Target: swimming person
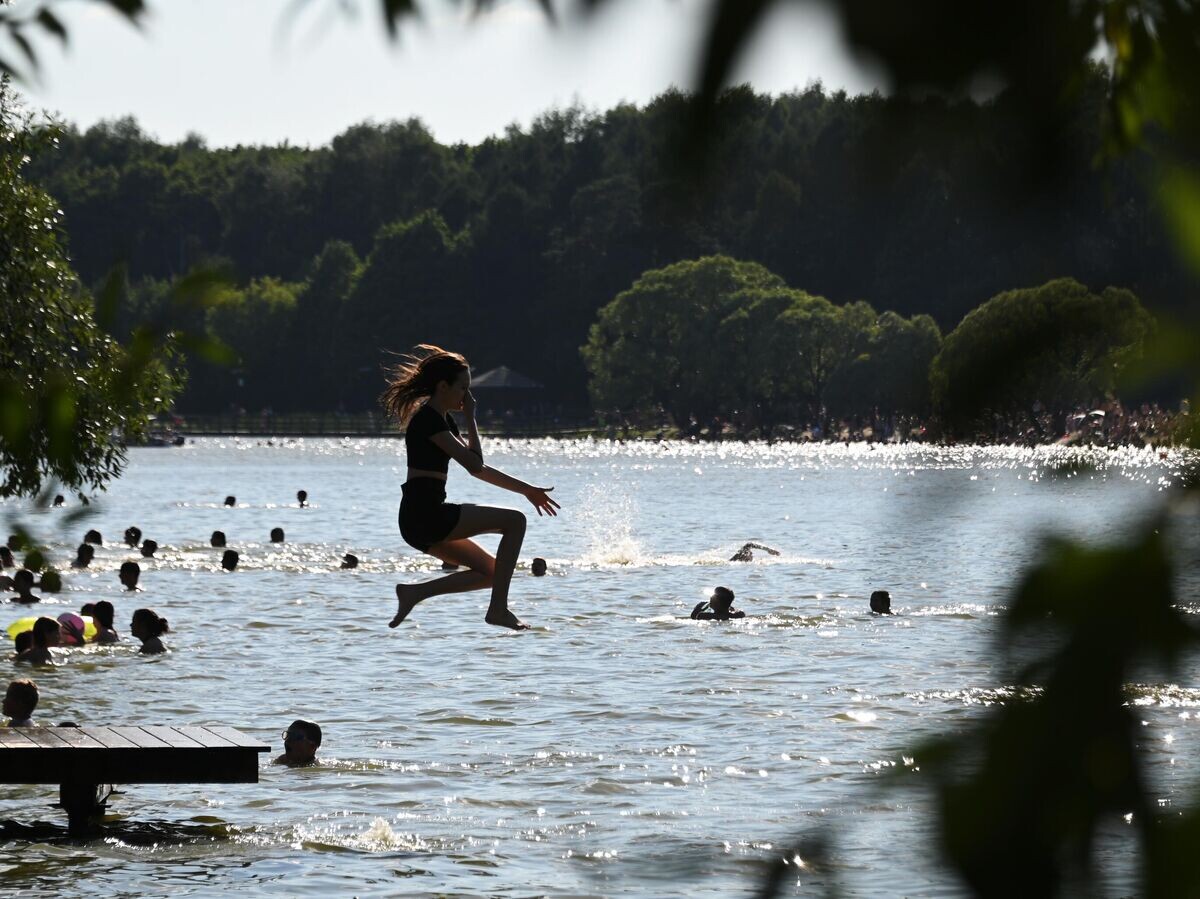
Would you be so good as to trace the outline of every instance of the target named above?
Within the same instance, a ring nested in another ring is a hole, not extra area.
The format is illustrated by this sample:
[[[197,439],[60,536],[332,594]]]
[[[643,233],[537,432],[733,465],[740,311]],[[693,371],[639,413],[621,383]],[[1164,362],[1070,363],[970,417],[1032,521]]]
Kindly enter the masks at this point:
[[[156,541],[148,538],[142,543],[140,551],[143,558],[153,558],[155,553],[158,549],[158,545]]]
[[[26,662],[37,665],[46,664],[53,664],[54,660],[49,648],[60,644],[61,637],[61,629],[59,621],[53,618],[42,616],[35,621],[32,631],[32,646],[24,651],[16,658],[16,662]]]
[[[869,600],[870,609],[872,613],[882,615],[893,615],[890,606],[891,600],[889,591],[877,590],[872,593]]]
[[[26,569],[19,569],[12,578],[12,588],[18,592],[16,596],[11,597],[11,601],[15,603],[30,604],[39,602],[41,598],[32,593],[35,581],[34,573]]]
[[[239,555],[235,550],[229,549],[224,552],[221,562],[221,567],[227,571],[234,571],[238,565]]]
[[[85,543],[99,545],[103,545],[103,541],[101,533],[98,530],[92,529],[85,534],[84,541]]]
[[[538,577],[542,577],[546,575],[547,571],[547,563],[545,559],[540,557],[536,557],[532,560],[530,569],[533,576]]]
[[[270,543],[283,543],[285,540],[285,534],[283,529],[279,527],[271,528],[270,535]]]
[[[133,548],[137,547],[141,541],[142,535],[141,529],[135,526],[130,526],[125,530],[123,535],[124,541],[127,545]]]
[[[136,638],[142,641],[140,652],[144,654],[159,654],[167,651],[160,638],[162,634],[169,632],[169,626],[167,620],[148,608],[136,609],[131,619],[130,632]]]
[[[753,550],[757,549],[765,551],[769,554],[775,556],[780,556],[779,551],[767,546],[752,542],[747,542],[731,557],[729,561],[734,562],[748,562],[753,560]]]
[[[6,546],[0,545],[0,568],[15,567],[15,562],[12,550]]]
[[[18,658],[33,646],[33,636],[32,629],[19,632],[14,638],[15,653]]]
[[[357,568],[359,564],[359,558],[355,555],[351,553],[346,553],[343,557],[340,568],[344,570]]]
[[[299,490],[296,495],[297,500],[300,508],[307,508],[308,493],[304,490]]]
[[[35,726],[31,717],[38,703],[39,693],[36,684],[31,680],[24,679],[10,682],[3,700],[2,713],[9,718],[8,727],[30,727]]]
[[[78,547],[76,559],[72,563],[72,567],[77,568],[87,568],[90,564],[94,557],[95,553],[94,547],[89,543],[83,543]]]
[[[708,601],[699,603],[691,612],[690,618],[694,620],[714,620],[723,621],[732,619],[745,618],[745,612],[733,609],[734,593],[729,588],[722,586],[717,586]]]
[[[225,497],[223,505],[226,507],[232,507],[236,506],[236,497],[232,495],[229,495]]]
[[[140,566],[135,561],[126,561],[120,566],[119,573],[119,579],[121,584],[125,587],[126,591],[135,591],[139,590],[138,583],[140,576]]]
[[[224,532],[219,530],[212,531],[210,538],[210,546],[214,548],[224,548],[226,545],[226,536]]]
[[[283,734],[284,753],[275,759],[273,763],[296,767],[310,766],[316,763],[315,755],[322,741],[322,734],[320,726],[313,722],[299,719],[294,721]]]
[[[389,382],[381,400],[386,411],[404,427],[408,466],[399,515],[400,530],[405,541],[414,548],[449,563],[468,568],[421,584],[397,584],[398,610],[388,626],[397,627],[419,602],[437,595],[491,588],[491,600],[485,618],[486,623],[519,630],[528,628],[508,608],[508,592],[526,529],[526,516],[520,511],[492,506],[447,504],[445,487],[451,458],[482,481],[525,496],[540,514],[556,515],[559,504],[547,494],[553,489],[533,486],[485,464],[475,416],[476,401],[470,391],[470,367],[462,355],[428,345],[419,345],[416,352],[389,371]],[[484,533],[502,534],[495,557],[469,538]],[[460,409],[466,417],[467,441],[463,440],[453,418],[447,413]]]
[[[62,579],[60,574],[54,569],[48,569],[43,571],[42,575],[38,582],[39,589],[44,593],[56,593],[62,591]]]
[[[96,602],[92,610],[92,615],[96,628],[96,633],[93,639],[93,643],[104,644],[117,642],[121,639],[115,630],[114,623],[115,610],[112,603],[107,600]]]

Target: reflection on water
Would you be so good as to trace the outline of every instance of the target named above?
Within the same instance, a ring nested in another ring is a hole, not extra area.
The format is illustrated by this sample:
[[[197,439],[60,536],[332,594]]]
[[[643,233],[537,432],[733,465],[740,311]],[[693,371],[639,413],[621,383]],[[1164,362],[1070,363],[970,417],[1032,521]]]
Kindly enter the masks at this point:
[[[300,440],[269,446],[246,440],[211,440],[178,449],[134,450],[129,473],[64,534],[62,512],[9,505],[65,558],[89,526],[114,539],[133,523],[161,545],[155,560],[110,542],[43,607],[54,614],[102,598],[114,602],[123,644],[61,651],[56,668],[37,671],[42,722],[232,724],[279,750],[279,733],[294,717],[320,721],[325,737],[317,767],[293,770],[263,763],[258,785],[132,785],[113,801],[104,840],[67,840],[55,788],[0,785],[0,889],[38,895],[250,892],[283,895],[640,895],[745,893],[796,834],[816,826],[835,829],[828,867],[851,892],[935,895],[957,892],[927,852],[893,850],[928,844],[928,807],[922,793],[884,790],[889,771],[921,777],[912,748],[998,703],[1023,701],[1037,689],[1002,683],[993,641],[1008,587],[1035,552],[1032,538],[1052,528],[1097,541],[1121,536],[1181,476],[1180,454],[1123,450],[518,441],[488,441],[489,460],[520,477],[555,486],[564,511],[558,519],[532,519],[513,589],[513,607],[537,629],[520,635],[484,626],[484,594],[446,595],[422,604],[402,628],[389,632],[394,583],[440,576],[438,563],[405,547],[395,529],[403,445],[391,440]],[[1139,709],[1159,793],[1168,802],[1196,780],[1197,673],[1189,668],[1172,684],[1130,684],[1127,700]],[[172,623],[165,657],[140,658],[126,631],[138,606],[153,607]],[[719,583],[731,587],[750,618],[728,623],[690,621],[687,613]],[[517,498],[455,473],[449,495],[464,502],[516,504]],[[223,572],[207,535],[220,528],[242,556],[237,572]],[[115,571],[129,558],[142,565],[141,593],[123,593]],[[866,600],[875,588],[891,591],[896,617],[871,617]],[[741,564],[728,559],[751,539],[782,551]],[[1199,530],[1192,519],[1177,530],[1193,551]],[[528,575],[533,555],[549,560],[549,577]],[[1179,595],[1194,596],[1200,571],[1191,568]],[[346,551],[363,560],[356,570],[338,570]],[[313,507],[295,506],[297,489],[308,490]],[[275,526],[285,528],[287,543],[268,542]]]

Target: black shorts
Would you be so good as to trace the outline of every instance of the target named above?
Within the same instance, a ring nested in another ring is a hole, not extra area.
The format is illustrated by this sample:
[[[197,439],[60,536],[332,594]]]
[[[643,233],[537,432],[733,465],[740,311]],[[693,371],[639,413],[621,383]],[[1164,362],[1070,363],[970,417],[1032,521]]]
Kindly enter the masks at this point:
[[[426,553],[431,546],[445,539],[457,524],[461,514],[461,505],[446,503],[445,482],[435,478],[415,478],[402,486],[403,496],[399,512],[399,526],[403,539],[411,546]]]

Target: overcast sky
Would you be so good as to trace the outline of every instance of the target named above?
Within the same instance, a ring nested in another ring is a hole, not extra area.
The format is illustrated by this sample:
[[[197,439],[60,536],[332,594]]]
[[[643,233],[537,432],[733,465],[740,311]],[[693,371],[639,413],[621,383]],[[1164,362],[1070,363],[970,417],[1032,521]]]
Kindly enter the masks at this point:
[[[43,40],[40,83],[20,86],[31,102],[85,128],[99,120],[132,115],[158,139],[173,143],[196,131],[212,146],[282,143],[321,145],[353,123],[420,117],[442,142],[477,142],[514,122],[526,126],[539,112],[577,102],[599,111],[626,100],[640,105],[670,86],[690,87],[710,0],[614,0],[602,14],[581,25],[571,18],[551,26],[532,0],[505,0],[487,15],[473,21],[467,4],[456,6],[446,0],[425,0],[426,18],[406,25],[397,44],[388,43],[375,0],[356,0],[362,14],[355,20],[337,12],[339,0],[309,0],[298,16],[284,17],[293,0],[149,0],[153,14],[141,32],[94,4],[62,3],[56,7],[71,32],[67,50]],[[835,22],[815,4],[783,5],[757,36],[735,78],[774,94],[803,87],[816,80],[853,93],[872,90],[878,83],[844,54]],[[14,11],[34,5],[35,0],[17,0]]]

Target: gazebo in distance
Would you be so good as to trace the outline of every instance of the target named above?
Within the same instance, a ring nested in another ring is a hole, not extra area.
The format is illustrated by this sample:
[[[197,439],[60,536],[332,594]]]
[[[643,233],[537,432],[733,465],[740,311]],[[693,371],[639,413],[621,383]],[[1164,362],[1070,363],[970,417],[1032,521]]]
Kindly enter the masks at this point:
[[[486,391],[480,398],[484,413],[490,418],[507,417],[511,415],[526,417],[542,413],[544,385],[503,365],[472,376],[471,391]]]

